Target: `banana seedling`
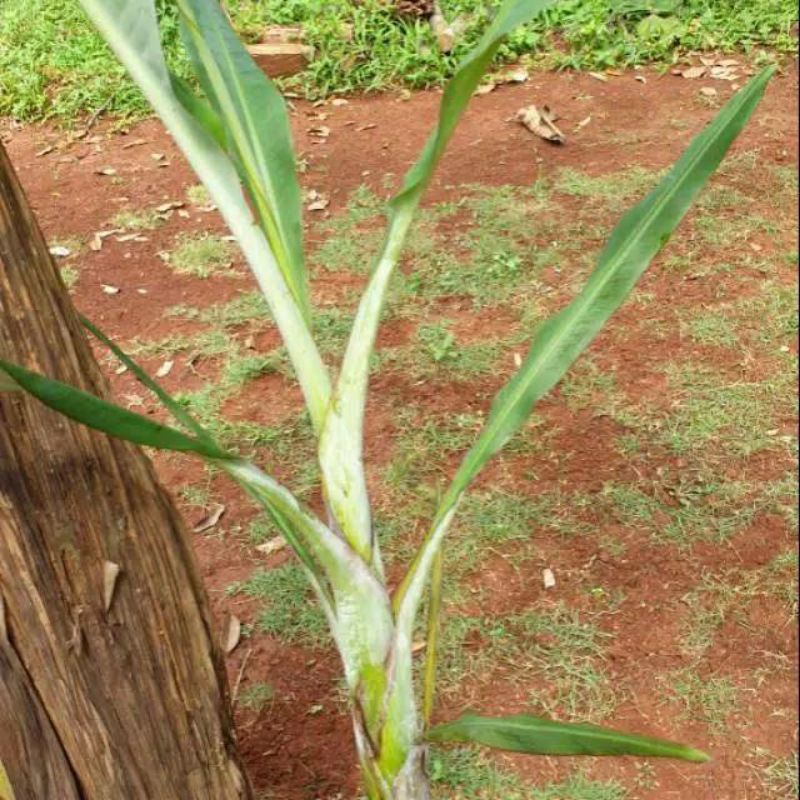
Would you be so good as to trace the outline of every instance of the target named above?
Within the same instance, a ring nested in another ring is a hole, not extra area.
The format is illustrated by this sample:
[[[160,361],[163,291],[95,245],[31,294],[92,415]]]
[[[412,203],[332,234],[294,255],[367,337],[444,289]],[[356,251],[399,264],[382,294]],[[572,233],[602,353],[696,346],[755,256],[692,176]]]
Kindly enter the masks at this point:
[[[435,693],[436,652],[443,544],[462,496],[483,467],[524,424],[536,402],[554,387],[626,298],[655,255],[660,251],[758,104],[772,73],[767,68],[736,94],[696,138],[659,185],[619,220],[583,289],[574,300],[535,330],[527,356],[493,401],[484,426],[443,495],[430,527],[398,586],[391,591],[385,577],[365,480],[363,430],[370,360],[388,287],[424,192],[458,122],[507,33],[551,5],[553,0],[505,0],[477,46],[463,59],[443,93],[438,120],[420,156],[389,205],[387,232],[356,314],[338,377],[334,380],[315,342],[302,243],[301,198],[285,103],[275,87],[255,65],[215,0],[174,0],[199,91],[170,73],[162,50],[154,0],[80,0],[86,12],[140,88],[211,195],[244,254],[285,343],[317,437],[319,465],[327,513],[322,520],[258,466],[226,450],[130,358],[88,321],[84,324],[154,393],[177,421],[177,427],[167,426],[0,359],[0,390],[25,391],[64,415],[107,434],[152,447],[193,454],[225,472],[264,508],[293,549],[323,609],[343,665],[364,789],[370,800],[420,800],[429,796],[424,757],[429,743],[468,742],[525,753],[553,755],[634,755],[706,761],[702,751],[671,742],[583,724],[570,724],[519,714],[496,718],[467,713],[452,721],[430,727]],[[426,591],[430,593],[426,662],[420,691],[412,667],[412,636]]]

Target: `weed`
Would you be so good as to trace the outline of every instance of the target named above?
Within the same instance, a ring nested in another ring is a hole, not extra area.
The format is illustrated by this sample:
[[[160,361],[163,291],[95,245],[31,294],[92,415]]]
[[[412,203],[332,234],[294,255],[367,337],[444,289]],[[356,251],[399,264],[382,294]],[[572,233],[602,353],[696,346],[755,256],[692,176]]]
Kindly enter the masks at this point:
[[[673,7],[672,13],[648,14],[646,5],[634,4],[623,10],[610,0],[567,0],[513,34],[499,52],[500,63],[525,55],[543,65],[582,69],[639,64],[652,60],[670,62],[685,50],[748,50],[763,44],[780,52],[796,52],[796,43],[790,31],[797,14],[789,0],[766,0],[746,8],[732,8],[727,0],[689,0]],[[448,18],[460,17],[468,22],[451,54],[442,54],[428,25],[401,22],[380,0],[368,0],[355,6],[347,0],[301,2],[297,0],[231,0],[226,5],[242,36],[255,40],[268,24],[301,24],[318,55],[307,70],[291,81],[311,96],[358,90],[373,90],[399,85],[418,87],[441,84],[480,35],[495,5],[478,0],[451,0],[443,5]],[[0,114],[27,121],[55,117],[68,120],[101,109],[125,117],[140,117],[148,113],[145,102],[76,6],[53,0],[6,0],[0,7]],[[185,78],[189,68],[179,40],[175,12],[169,4],[159,3],[165,52],[171,68]]]

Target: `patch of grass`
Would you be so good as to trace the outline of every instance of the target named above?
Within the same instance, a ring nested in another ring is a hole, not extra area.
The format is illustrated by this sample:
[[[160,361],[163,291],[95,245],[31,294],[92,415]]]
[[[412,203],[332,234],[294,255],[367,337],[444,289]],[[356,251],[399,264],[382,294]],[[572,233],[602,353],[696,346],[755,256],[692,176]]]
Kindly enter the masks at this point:
[[[709,473],[693,475],[685,471],[675,477],[666,472],[659,483],[650,486],[615,483],[605,484],[602,496],[606,511],[615,519],[637,531],[643,531],[657,541],[688,547],[698,541],[721,541],[728,540],[747,527],[759,513],[768,512],[784,513],[789,510],[794,490],[787,480],[754,484],[722,478]]]
[[[638,196],[644,196],[657,182],[661,173],[635,166],[622,171],[598,176],[590,176],[571,168],[564,168],[558,171],[555,186],[556,191],[575,197],[591,200],[602,201],[605,207],[616,211],[627,205],[627,201]]]
[[[602,720],[612,712],[616,703],[613,687],[604,673],[602,662],[607,635],[593,622],[584,619],[575,611],[559,603],[551,607],[498,617],[488,616],[476,617],[448,616],[443,627],[440,673],[443,693],[453,694],[467,677],[487,681],[501,665],[513,666],[511,679],[522,680],[531,688],[529,705],[544,715],[575,719]]]
[[[192,184],[186,190],[186,197],[189,203],[194,206],[200,206],[202,207],[211,205],[212,201],[207,189],[203,184]]]
[[[158,227],[162,223],[164,218],[154,209],[138,211],[130,209],[125,209],[117,213],[111,220],[111,225],[117,228],[121,228],[134,231],[143,230],[152,230]]]
[[[761,382],[731,380],[715,373],[711,369],[693,364],[670,364],[667,368],[667,375],[676,400],[675,409],[663,422],[662,441],[678,454],[716,451],[737,456],[747,456],[759,451],[780,446],[781,442],[769,434],[782,414],[789,411],[792,404],[791,393],[794,372],[782,371]]]
[[[717,735],[725,733],[728,718],[737,709],[738,693],[736,685],[727,677],[715,675],[704,677],[698,674],[695,667],[689,667],[668,675],[666,681],[669,686],[668,693],[680,702],[687,718],[701,721],[708,725],[711,731]]]
[[[231,243],[219,236],[208,234],[182,234],[176,241],[176,246],[168,255],[168,264],[179,274],[186,274],[201,278],[207,278],[212,275],[227,271],[231,267],[234,250]]]
[[[278,534],[278,530],[268,515],[261,513],[256,516],[248,525],[247,530],[248,540],[254,545],[261,544]]]
[[[185,484],[179,491],[180,496],[187,505],[198,508],[204,508],[208,506],[211,500],[211,492],[207,486],[200,486],[196,484]]]
[[[695,588],[682,599],[689,612],[684,621],[681,639],[681,647],[686,654],[696,659],[700,659],[712,644],[717,633],[728,618],[733,619],[737,624],[747,625],[746,612],[749,605],[757,596],[767,597],[783,606],[789,625],[797,612],[797,558],[795,552],[781,555],[762,568],[753,570],[730,570],[721,574],[705,573]]]
[[[68,265],[64,265],[59,268],[61,278],[66,288],[71,291],[77,283],[80,276],[78,271],[75,267]]]
[[[190,335],[174,334],[159,340],[145,341],[136,338],[128,345],[127,350],[133,355],[144,357],[152,357],[169,356],[181,352],[185,352],[212,359],[234,353],[238,350],[235,341],[223,331],[216,329],[211,329]]]
[[[535,786],[523,781],[511,770],[500,766],[475,750],[466,748],[434,749],[431,755],[429,771],[434,799],[439,800],[625,800],[627,794],[621,785],[615,781],[605,782],[592,780],[582,772],[574,772],[561,783]]]
[[[523,58],[535,65],[582,69],[599,69],[656,61],[673,62],[682,52],[707,49],[731,52],[766,47],[781,53],[796,53],[796,41],[790,32],[797,15],[791,0],[765,0],[747,7],[731,6],[729,0],[690,0],[674,5],[635,3],[622,7],[613,0],[566,0],[513,32],[499,50],[498,64]],[[226,5],[242,37],[255,41],[267,25],[301,24],[318,54],[307,70],[287,83],[314,97],[336,92],[369,91],[403,85],[415,88],[442,84],[483,31],[500,0],[447,0],[441,4],[448,19],[460,18],[465,26],[451,54],[442,54],[427,23],[399,20],[382,0],[365,0],[357,5],[346,0],[231,0]],[[0,7],[0,115],[30,121],[52,117],[70,119],[102,109],[125,118],[147,115],[147,104],[77,7],[57,0],[5,0]],[[180,44],[174,7],[163,0],[157,1],[168,65],[181,76],[188,76],[187,60]]]
[[[798,773],[798,755],[795,751],[792,755],[776,759],[760,770],[761,781],[770,798],[776,800],[794,800],[798,795],[799,788]]]
[[[592,408],[597,413],[606,413],[614,417],[613,409],[621,403],[613,371],[603,370],[590,358],[584,358],[572,368],[561,384],[561,394],[565,398],[570,409],[577,410]]]
[[[328,629],[324,614],[311,594],[306,577],[299,565],[292,563],[270,570],[257,570],[247,581],[229,586],[229,593],[240,593],[264,602],[257,621],[258,629],[287,643],[320,646],[327,641]]]
[[[273,699],[275,694],[272,686],[267,683],[261,682],[256,682],[244,688],[239,695],[238,701],[241,706],[254,711],[260,711]]]

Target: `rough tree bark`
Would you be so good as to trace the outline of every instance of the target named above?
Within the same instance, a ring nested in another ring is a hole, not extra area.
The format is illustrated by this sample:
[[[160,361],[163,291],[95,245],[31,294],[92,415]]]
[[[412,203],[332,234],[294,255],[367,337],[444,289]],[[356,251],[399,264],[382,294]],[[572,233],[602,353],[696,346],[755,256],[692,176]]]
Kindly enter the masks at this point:
[[[34,400],[17,393],[0,394],[0,755],[18,800],[249,800],[251,793],[236,754],[223,664],[185,527],[142,450],[65,420]],[[5,358],[99,395],[108,390],[45,242],[4,151],[0,145],[0,354]]]

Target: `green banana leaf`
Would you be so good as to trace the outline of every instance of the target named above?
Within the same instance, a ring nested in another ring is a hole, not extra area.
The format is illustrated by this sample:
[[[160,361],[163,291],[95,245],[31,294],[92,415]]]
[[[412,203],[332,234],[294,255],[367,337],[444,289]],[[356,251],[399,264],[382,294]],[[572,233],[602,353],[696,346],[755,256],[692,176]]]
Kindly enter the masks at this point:
[[[284,100],[274,85],[254,62],[215,0],[178,0],[183,37],[197,76],[215,115],[194,97],[188,98],[184,91],[177,94],[186,107],[217,139],[220,124],[224,132],[225,148],[235,164],[288,286],[307,322],[311,317],[303,252],[300,190],[295,167],[290,128]]]
[[[428,741],[440,743],[471,742],[502,750],[539,755],[635,756],[672,758],[696,762],[708,762],[709,756],[699,750],[666,740],[619,731],[594,725],[565,723],[522,714],[499,717],[486,717],[466,712],[456,720],[433,727],[425,734]]]
[[[5,373],[23,389],[49,407],[72,419],[98,431],[138,444],[166,450],[195,453],[206,458],[229,459],[233,457],[211,442],[190,436],[168,426],[161,424],[64,383],[40,375],[15,364],[0,359],[0,374]]]
[[[438,509],[434,523],[396,594],[395,607],[399,606],[421,565],[424,573],[429,569],[433,553],[445,532],[442,523],[480,470],[524,423],[536,402],[557,383],[621,305],[652,260],[665,244],[759,103],[774,69],[770,66],[755,77],[724,106],[713,121],[696,137],[661,183],[620,220],[600,255],[598,264],[579,295],[563,310],[543,323],[534,336],[528,353],[521,366],[494,399],[488,418],[477,440],[463,460]],[[415,603],[425,581],[416,581]]]

